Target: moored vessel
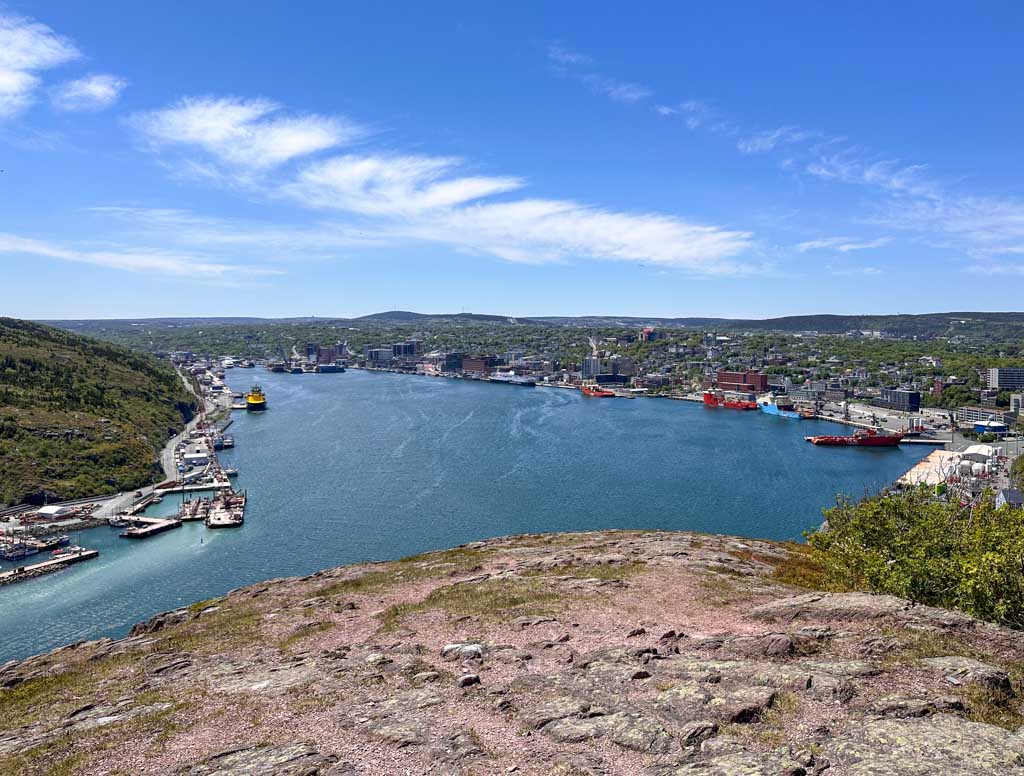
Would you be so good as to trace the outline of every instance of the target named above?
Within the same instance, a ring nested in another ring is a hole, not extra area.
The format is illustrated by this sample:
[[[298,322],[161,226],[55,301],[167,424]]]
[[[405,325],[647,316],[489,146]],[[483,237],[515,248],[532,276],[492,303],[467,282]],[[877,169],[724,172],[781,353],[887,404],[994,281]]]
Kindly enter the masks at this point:
[[[888,447],[897,446],[904,436],[897,432],[880,432],[874,429],[861,429],[850,435],[833,435],[811,436],[805,437],[805,440],[817,445],[828,446],[855,446]]]
[[[267,408],[266,396],[258,384],[254,384],[246,396],[246,409],[249,411],[261,411]]]
[[[498,371],[491,374],[489,378],[490,382],[497,382],[528,387],[534,387],[536,384],[536,380],[529,377],[517,375],[513,371],[503,372]]]
[[[703,402],[706,407],[721,407],[729,409],[748,410],[753,410],[758,408],[758,404],[751,399],[749,395],[739,394],[727,394],[720,390],[714,390],[710,389],[703,392]]]
[[[796,409],[791,399],[785,395],[776,395],[772,393],[768,393],[758,397],[757,404],[761,410],[766,414],[778,416],[793,419],[802,419],[803,417]]]
[[[609,390],[604,389],[596,385],[582,385],[581,390],[584,396],[599,398],[606,398],[615,396],[614,392]]]

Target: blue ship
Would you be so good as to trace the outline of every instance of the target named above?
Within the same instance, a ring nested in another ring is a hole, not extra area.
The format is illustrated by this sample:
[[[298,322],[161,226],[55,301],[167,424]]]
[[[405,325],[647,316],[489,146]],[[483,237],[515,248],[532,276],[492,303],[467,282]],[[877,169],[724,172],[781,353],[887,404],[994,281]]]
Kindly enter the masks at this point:
[[[792,402],[788,396],[777,396],[770,393],[758,397],[757,403],[761,411],[767,414],[793,419],[801,419],[802,415],[796,411]]]

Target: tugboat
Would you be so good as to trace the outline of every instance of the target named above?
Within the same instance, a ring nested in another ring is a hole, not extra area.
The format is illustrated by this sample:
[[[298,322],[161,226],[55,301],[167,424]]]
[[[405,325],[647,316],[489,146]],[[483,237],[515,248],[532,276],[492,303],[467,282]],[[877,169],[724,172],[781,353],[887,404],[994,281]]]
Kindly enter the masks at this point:
[[[264,411],[267,407],[266,397],[259,384],[254,384],[246,396],[246,409],[249,411]]]
[[[849,436],[830,435],[805,437],[806,441],[816,445],[831,446],[857,446],[888,447],[897,446],[903,438],[903,434],[897,432],[881,433],[875,429],[861,429]]]

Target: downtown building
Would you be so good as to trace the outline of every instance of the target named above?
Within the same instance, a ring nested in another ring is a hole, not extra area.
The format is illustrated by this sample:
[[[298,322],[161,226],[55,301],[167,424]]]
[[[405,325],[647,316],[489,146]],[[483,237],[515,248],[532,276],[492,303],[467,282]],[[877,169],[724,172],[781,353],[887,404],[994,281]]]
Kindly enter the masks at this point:
[[[1018,390],[1024,388],[1024,368],[1001,368],[990,368],[988,371],[988,388],[996,390]]]

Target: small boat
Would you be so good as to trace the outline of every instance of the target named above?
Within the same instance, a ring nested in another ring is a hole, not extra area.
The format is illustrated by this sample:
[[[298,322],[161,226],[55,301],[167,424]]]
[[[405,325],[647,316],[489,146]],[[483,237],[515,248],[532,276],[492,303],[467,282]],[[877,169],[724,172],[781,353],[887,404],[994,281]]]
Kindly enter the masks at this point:
[[[73,546],[62,547],[55,550],[51,553],[51,558],[54,559],[78,555],[86,551],[83,547],[73,545]]]
[[[228,477],[237,477],[239,473],[238,468],[234,467],[224,468],[223,473]]]
[[[584,396],[599,398],[615,397],[615,393],[611,390],[603,389],[596,385],[582,385],[581,390]]]

